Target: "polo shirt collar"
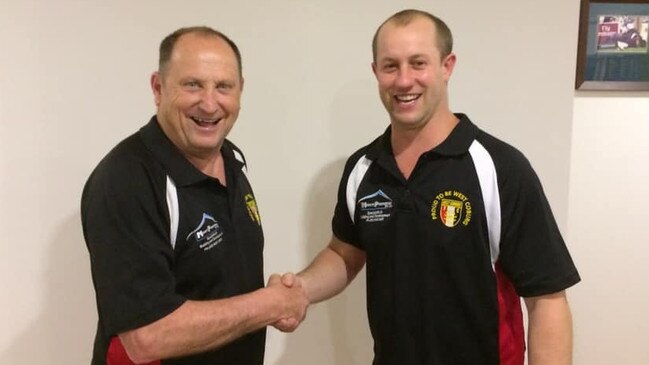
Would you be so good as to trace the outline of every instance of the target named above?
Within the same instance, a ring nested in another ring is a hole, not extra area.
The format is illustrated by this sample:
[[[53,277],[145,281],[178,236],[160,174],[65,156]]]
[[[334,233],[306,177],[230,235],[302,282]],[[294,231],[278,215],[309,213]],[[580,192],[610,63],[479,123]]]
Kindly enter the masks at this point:
[[[479,130],[476,125],[472,123],[466,115],[461,113],[454,114],[460,121],[454,128],[446,139],[440,144],[425,154],[435,154],[448,157],[463,155],[468,152],[469,148],[477,136]],[[393,158],[393,152],[391,144],[391,126],[388,126],[383,135],[380,136],[368,151],[367,157],[373,160],[387,158]]]
[[[147,124],[140,129],[139,133],[146,147],[165,168],[175,184],[179,186],[190,185],[208,179],[213,179],[202,172],[189,162],[186,158],[164,133],[159,124],[156,116],[153,116]],[[234,155],[226,140],[222,148],[222,153],[226,167],[231,164],[235,164],[237,169],[241,168],[244,164],[233,157]]]
[[[459,120],[459,122],[444,141],[433,149],[430,152],[440,155],[449,157],[462,155],[468,153],[470,146],[476,138],[478,133],[478,128],[469,119],[465,114],[457,113],[455,115]]]

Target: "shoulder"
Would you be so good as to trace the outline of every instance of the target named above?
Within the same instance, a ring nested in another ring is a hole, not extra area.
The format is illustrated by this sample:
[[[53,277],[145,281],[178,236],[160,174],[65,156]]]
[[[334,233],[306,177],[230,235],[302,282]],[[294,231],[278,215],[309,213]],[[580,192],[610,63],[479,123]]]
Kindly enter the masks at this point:
[[[383,136],[379,136],[374,140],[370,143],[358,149],[353,153],[349,156],[346,162],[344,170],[344,176],[347,176],[359,163],[369,163],[375,159],[377,155],[381,145]]]
[[[536,175],[528,159],[520,150],[508,143],[501,140],[486,132],[479,130],[476,140],[488,153],[492,160],[499,178],[510,178],[514,177],[518,179],[526,179],[530,178],[535,179]]]
[[[137,132],[121,141],[110,151],[106,155],[98,164],[92,175],[112,175],[116,173],[125,177],[132,173],[137,173],[145,169],[160,168],[160,164],[146,147]]]
[[[164,181],[164,170],[160,162],[156,160],[143,143],[138,133],[134,133],[120,142],[102,158],[90,175],[85,185],[82,198],[82,204],[92,197],[108,196],[118,199],[125,196],[134,197],[151,190],[151,186]]]
[[[508,143],[482,130],[479,130],[476,140],[485,148],[494,159],[500,162],[504,162],[509,159],[514,159],[513,163],[517,164],[524,163],[527,159],[520,150]]]

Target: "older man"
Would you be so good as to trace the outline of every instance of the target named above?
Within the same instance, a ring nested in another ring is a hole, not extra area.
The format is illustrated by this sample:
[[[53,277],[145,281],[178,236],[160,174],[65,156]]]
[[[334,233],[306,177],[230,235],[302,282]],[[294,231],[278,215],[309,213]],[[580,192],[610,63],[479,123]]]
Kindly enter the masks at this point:
[[[99,317],[92,364],[215,364],[262,365],[264,355],[265,326],[282,319],[302,319],[308,302],[298,287],[288,288],[279,283],[279,278],[271,278],[268,288],[263,288],[263,238],[260,218],[253,192],[246,176],[246,162],[241,151],[226,138],[238,116],[243,85],[241,57],[237,46],[224,34],[207,27],[182,28],[165,38],[160,47],[159,69],[150,78],[158,112],[143,128],[117,145],[98,165],[86,183],[81,206],[84,235],[90,255]]]

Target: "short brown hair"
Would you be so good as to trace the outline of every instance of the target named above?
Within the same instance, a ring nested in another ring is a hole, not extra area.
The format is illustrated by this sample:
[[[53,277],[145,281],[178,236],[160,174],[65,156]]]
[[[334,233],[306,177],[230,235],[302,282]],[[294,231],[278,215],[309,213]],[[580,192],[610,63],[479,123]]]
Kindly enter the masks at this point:
[[[233,51],[236,57],[239,72],[239,76],[242,77],[242,58],[239,50],[236,44],[228,37],[224,34],[207,26],[196,26],[192,27],[187,27],[178,29],[164,38],[159,47],[159,59],[158,72],[163,75],[171,58],[172,53],[175,46],[180,37],[186,34],[196,34],[209,37],[212,36],[224,40],[230,47]]]
[[[375,32],[372,43],[373,61],[376,61],[377,53],[377,41],[380,30],[388,23],[392,22],[399,26],[404,26],[409,24],[417,18],[423,17],[429,19],[435,26],[437,38],[437,46],[440,52],[441,58],[443,59],[451,53],[453,45],[452,33],[446,23],[439,18],[427,12],[414,9],[407,9],[396,13],[382,23]]]

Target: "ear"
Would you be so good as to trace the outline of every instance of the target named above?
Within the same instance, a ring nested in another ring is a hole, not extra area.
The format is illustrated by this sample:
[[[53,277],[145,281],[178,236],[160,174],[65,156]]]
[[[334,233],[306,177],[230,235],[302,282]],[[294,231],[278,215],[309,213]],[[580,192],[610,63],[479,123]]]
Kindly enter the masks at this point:
[[[377,66],[376,62],[372,62],[371,66],[372,70],[373,74],[374,72],[375,78],[377,75]]]
[[[240,89],[242,93],[244,86],[244,82],[245,80],[242,76],[240,82],[241,86]]]
[[[446,56],[442,62],[442,70],[444,78],[444,79],[447,83],[449,81],[455,66],[456,62],[456,56],[454,53],[450,53],[450,54]]]
[[[160,74],[157,70],[156,73],[155,71],[151,76],[150,81],[150,85],[154,96],[154,100],[156,107],[158,107],[160,103],[161,96],[162,82]]]

